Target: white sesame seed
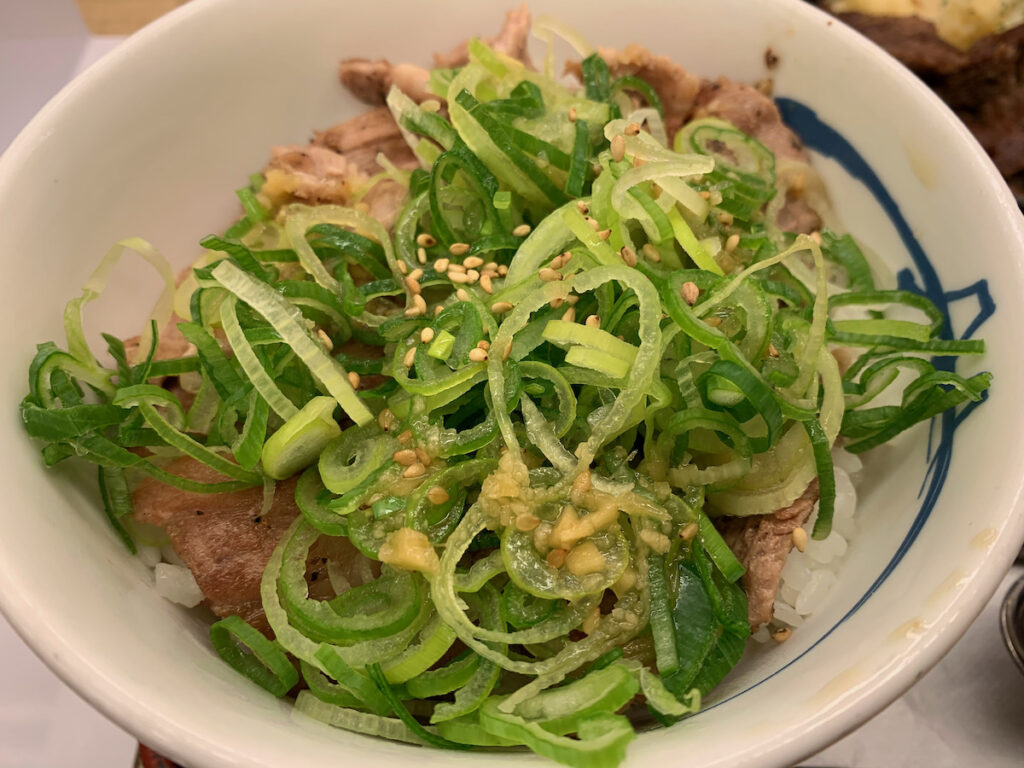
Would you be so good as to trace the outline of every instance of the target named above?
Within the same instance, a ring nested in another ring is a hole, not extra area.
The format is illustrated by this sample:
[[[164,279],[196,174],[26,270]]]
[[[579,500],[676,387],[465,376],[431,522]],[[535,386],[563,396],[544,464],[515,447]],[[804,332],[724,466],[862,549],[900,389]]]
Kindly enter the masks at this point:
[[[718,221],[722,224],[728,226],[733,224],[734,218],[732,214],[726,212],[718,213]]]
[[[775,358],[779,357],[779,350],[775,347],[773,343],[769,343],[767,351],[768,355]]]
[[[575,322],[575,310],[571,305],[562,316],[561,319],[566,322]]]
[[[432,457],[420,446],[415,446],[415,452],[421,463],[428,467],[432,462]]]
[[[597,232],[598,236],[603,240],[607,240],[610,237],[611,231],[610,229],[605,229]]]
[[[660,254],[657,249],[654,245],[650,243],[646,243],[641,249],[644,255],[650,260],[655,260],[656,258],[660,258]]]
[[[475,283],[479,280],[480,274],[477,270],[473,269],[469,269],[466,274],[469,283],[471,284]]]
[[[706,200],[710,199],[711,195],[711,192],[707,190],[704,190],[699,193],[702,198]]]
[[[555,309],[559,308],[565,303],[565,299],[560,297],[556,297],[549,302],[550,306]]]
[[[439,304],[435,306],[434,314],[435,316],[440,315],[444,308],[442,305]]]
[[[417,462],[418,458],[414,449],[401,449],[394,452],[392,457],[395,462],[403,466],[410,466]]]
[[[322,329],[317,328],[317,336],[327,351],[329,352],[333,350],[333,342],[327,333]]]
[[[427,260],[426,250],[421,247],[417,249],[417,259],[420,264],[426,264]]]
[[[397,419],[391,410],[385,407],[378,416],[378,423],[381,428],[386,431],[390,430],[397,423]]]
[[[804,552],[806,548],[808,539],[807,534],[805,529],[801,527],[796,527],[792,533],[792,538],[793,544],[799,552]]]
[[[596,328],[600,328],[601,322],[599,316],[595,314],[591,314],[586,318],[585,323],[586,326]]]
[[[420,312],[420,314],[425,314],[427,310],[426,302],[422,295],[416,294],[412,296],[414,305]]]
[[[772,633],[771,636],[774,641],[778,643],[782,643],[789,639],[792,634],[792,630],[788,627],[784,627]]]
[[[553,269],[546,267],[539,270],[539,276],[542,281],[549,282],[561,280],[562,276],[560,273]]]
[[[410,429],[406,429],[406,430],[399,434],[397,439],[402,445],[407,444],[412,441],[413,435],[412,431]]]
[[[681,296],[688,305],[693,306],[696,302],[699,296],[700,291],[697,285],[691,281],[687,281],[682,284],[681,289]]]
[[[358,373],[354,371],[349,371],[347,377],[353,389],[358,389],[360,382],[360,377]]]
[[[504,350],[502,360],[506,360],[510,357],[512,350],[513,342],[509,341],[506,346]]]
[[[424,101],[420,104],[420,108],[425,111],[433,113],[439,111],[441,105],[439,101],[435,99],[429,99]]]
[[[415,294],[419,294],[421,291],[421,287],[418,281],[410,275],[405,278],[405,283],[411,293]]]
[[[600,229],[600,226],[596,219],[591,217],[587,216],[586,221],[591,228],[596,232]]]
[[[589,205],[585,201],[581,199],[576,201],[576,205],[581,214],[585,215],[589,213]]]
[[[425,343],[429,343],[433,340],[435,336],[435,332],[433,328],[427,327],[422,329],[420,334],[421,342]]]
[[[731,252],[735,250],[739,243],[740,238],[738,234],[734,233],[728,237],[725,243],[724,247],[727,252]]]
[[[686,541],[689,541],[696,537],[699,531],[699,525],[695,522],[691,522],[682,528],[680,532],[680,538]]]
[[[479,348],[471,349],[468,354],[469,360],[473,362],[485,362],[488,358],[488,353],[484,350]]]
[[[426,473],[426,468],[421,462],[416,462],[406,468],[403,472],[403,477],[412,478],[420,477]]]
[[[819,231],[815,231],[810,233],[810,237],[816,244],[821,245],[822,243],[822,237]]]
[[[433,504],[438,505],[447,502],[450,498],[449,494],[442,486],[433,486],[428,490],[427,495],[428,500]]]
[[[451,245],[448,250],[453,256],[461,256],[466,254],[470,250],[470,246],[468,243],[460,242],[456,242]]]
[[[615,135],[610,142],[610,147],[612,159],[616,162],[620,161],[624,158],[626,146],[624,137],[620,134]]]
[[[407,264],[403,261],[398,261],[397,264],[398,270],[404,275],[408,275],[408,268]]]
[[[414,304],[413,306],[410,306],[405,309],[404,314],[405,317],[417,317],[423,315],[424,311]]]
[[[638,263],[637,256],[634,250],[628,246],[623,246],[620,250],[620,256],[627,265],[634,268]]]
[[[478,256],[471,256],[464,259],[463,264],[467,269],[472,268],[474,269],[483,266],[484,260]]]
[[[431,247],[437,244],[436,238],[428,233],[422,233],[417,236],[416,241],[417,245],[423,247]]]
[[[570,294],[567,298],[567,303],[573,306],[577,304],[579,300],[579,296],[574,294]]]
[[[406,353],[404,357],[403,363],[406,368],[411,368],[413,365],[416,352],[416,347],[410,347]]]
[[[497,271],[500,276],[505,277],[508,273],[508,267],[505,265],[498,265]]]
[[[448,274],[455,273],[466,274],[467,269],[464,265],[457,263],[450,263],[447,270]]]
[[[500,301],[492,303],[491,308],[492,312],[500,314],[510,311],[514,305],[509,302],[503,301]]]
[[[439,273],[443,273],[448,270],[450,261],[448,258],[440,258],[433,263],[433,267],[435,271]]]
[[[490,349],[490,342],[486,339],[482,339],[477,342],[477,347],[486,351]]]
[[[630,136],[634,136],[638,135],[641,131],[642,127],[640,123],[632,122],[625,127],[625,134]]]
[[[456,291],[456,296],[459,301],[470,301],[470,294],[464,289],[461,288]]]
[[[449,268],[448,276],[449,280],[454,283],[465,284],[469,282],[469,277],[464,273],[454,272]]]
[[[568,117],[571,122],[575,122],[577,119],[577,111],[575,107],[570,107],[568,111]]]
[[[525,236],[529,234],[532,228],[529,224],[524,223],[516,227],[512,231],[512,235],[517,237],[521,237]]]
[[[493,292],[492,279],[490,274],[486,273],[481,275],[479,283],[482,289],[488,294],[492,294]]]

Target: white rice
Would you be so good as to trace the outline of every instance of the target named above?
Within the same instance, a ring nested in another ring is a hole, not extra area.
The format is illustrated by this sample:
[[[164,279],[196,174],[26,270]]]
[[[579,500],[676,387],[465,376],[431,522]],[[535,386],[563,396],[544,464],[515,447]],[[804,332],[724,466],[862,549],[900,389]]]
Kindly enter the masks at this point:
[[[838,447],[833,450],[833,460],[835,468],[836,496],[832,528],[829,537],[822,541],[814,540],[811,536],[818,509],[817,505],[803,527],[808,535],[805,551],[791,550],[784,568],[777,594],[771,627],[763,626],[752,636],[755,641],[764,642],[770,639],[772,631],[787,628],[796,629],[809,616],[826,602],[837,581],[839,571],[856,531],[855,515],[857,496],[855,481],[862,468],[861,459]]]

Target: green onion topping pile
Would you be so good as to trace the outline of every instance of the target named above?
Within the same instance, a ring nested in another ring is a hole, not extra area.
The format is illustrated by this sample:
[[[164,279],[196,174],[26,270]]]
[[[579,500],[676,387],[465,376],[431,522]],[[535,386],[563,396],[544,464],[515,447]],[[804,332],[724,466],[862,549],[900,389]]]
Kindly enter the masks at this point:
[[[118,244],[65,314],[67,346],[39,345],[21,414],[49,466],[75,455],[97,464],[106,514],[130,549],[131,489],[143,474],[186,491],[212,494],[264,485],[299,474],[295,498],[301,510],[262,575],[262,600],[273,640],[235,616],[212,625],[212,644],[228,663],[278,697],[300,688],[295,707],[314,718],[361,733],[452,749],[523,746],[566,765],[596,768],[620,764],[637,722],[671,723],[691,713],[739,660],[750,631],[740,565],[711,521],[717,517],[767,514],[793,502],[817,478],[821,497],[813,537],[828,537],[835,489],[830,452],[840,435],[852,453],[866,450],[947,409],[983,397],[990,375],[960,376],[932,365],[933,357],[982,353],[982,342],[944,339],[942,314],[921,295],[879,288],[854,239],[826,230],[815,238],[781,232],[765,211],[776,196],[775,158],[762,144],[717,119],[691,121],[668,143],[654,90],[635,77],[614,81],[596,54],[581,65],[586,89],[576,93],[473,40],[467,67],[432,73],[432,86],[447,99],[447,118],[392,90],[388,103],[426,170],[393,171],[409,189],[392,234],[355,207],[289,205],[274,212],[261,203],[259,175],[240,194],[246,216],[221,237],[205,238],[206,257],[176,293],[168,266],[141,240]],[[105,336],[112,365],[100,362],[87,345],[80,315],[126,247],[160,268],[168,287],[135,360],[114,336]],[[343,537],[379,566],[379,575],[328,600],[311,599],[305,571],[310,548],[324,537]],[[186,321],[177,326],[195,351],[179,359],[153,360],[158,331],[174,307]],[[223,476],[211,484],[174,475],[167,458],[188,456]],[[158,383],[169,376],[200,381],[187,405]],[[842,373],[829,344],[853,350],[852,364]],[[640,94],[651,106],[634,112],[628,93]],[[899,376],[902,395],[886,392]]]

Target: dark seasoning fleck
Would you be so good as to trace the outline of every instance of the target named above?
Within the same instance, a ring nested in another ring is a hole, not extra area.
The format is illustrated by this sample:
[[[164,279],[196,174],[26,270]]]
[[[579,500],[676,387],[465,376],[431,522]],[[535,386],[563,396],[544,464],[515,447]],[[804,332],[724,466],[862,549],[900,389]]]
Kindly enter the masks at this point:
[[[764,58],[765,66],[770,70],[775,69],[779,62],[779,56],[770,47],[765,50]]]

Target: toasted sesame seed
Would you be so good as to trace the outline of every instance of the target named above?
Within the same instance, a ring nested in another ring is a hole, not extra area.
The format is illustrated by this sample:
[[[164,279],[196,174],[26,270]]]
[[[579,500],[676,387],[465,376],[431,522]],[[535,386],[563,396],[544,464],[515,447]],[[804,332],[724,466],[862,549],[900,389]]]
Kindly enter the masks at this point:
[[[523,237],[529,234],[532,228],[529,224],[524,223],[516,227],[512,230],[512,235],[518,237]]]
[[[497,262],[491,261],[484,265],[484,269],[490,271],[496,271],[500,268]]]
[[[424,248],[421,247],[417,249],[417,259],[420,264],[426,264],[427,260],[427,254]]]
[[[349,371],[347,377],[353,389],[358,389],[360,384],[360,377],[358,373],[354,371]]]
[[[625,134],[630,136],[634,136],[638,135],[641,131],[642,127],[640,123],[632,122],[625,127]]]
[[[568,117],[571,122],[575,122],[577,119],[577,111],[575,107],[570,107],[568,111]]]
[[[406,368],[411,368],[413,365],[416,352],[416,347],[410,347],[407,351],[404,357],[403,363]]]
[[[620,134],[613,137],[610,143],[610,147],[612,159],[617,162],[621,161],[624,157],[626,148],[625,143],[625,138]]]
[[[447,502],[450,498],[449,494],[442,486],[433,486],[428,490],[427,495],[428,500],[433,504],[438,505]]]
[[[527,532],[537,528],[541,520],[535,515],[528,512],[519,514],[516,518],[515,524],[516,529],[522,532]]]
[[[398,261],[397,264],[398,269],[403,275],[407,275],[409,270],[408,269],[408,265],[403,261]]]
[[[449,274],[454,273],[466,274],[467,269],[464,265],[457,263],[450,262],[447,271]]]
[[[455,256],[461,256],[466,254],[470,249],[470,244],[462,242],[457,242],[448,247],[449,253]]]
[[[511,354],[513,344],[510,340],[507,344],[503,353],[502,359],[507,360]]]
[[[425,343],[429,343],[433,340],[435,336],[435,332],[433,328],[427,327],[421,330],[420,336],[421,342]]]
[[[731,252],[735,250],[739,244],[740,239],[739,234],[734,233],[728,237],[725,243],[724,247],[727,252]]]
[[[407,307],[404,312],[404,316],[409,318],[421,316],[424,312],[415,304]]]
[[[469,351],[468,356],[469,360],[473,362],[485,362],[488,358],[488,353],[484,350],[479,348],[475,348]]]
[[[584,200],[578,199],[576,202],[577,209],[579,210],[581,214],[585,215],[589,213],[589,206]]]
[[[595,232],[599,230],[600,226],[596,219],[589,216],[585,219],[588,224]]]
[[[542,281],[549,282],[561,280],[562,276],[560,273],[553,269],[545,267],[539,270],[539,276]]]
[[[420,462],[426,466],[429,466],[432,462],[432,457],[427,453],[425,449],[417,445],[414,450]]]
[[[426,473],[426,468],[422,463],[416,462],[405,469],[402,474],[405,478],[413,478],[420,477]]]
[[[654,263],[661,263],[661,254],[656,250],[658,249],[652,247],[651,249],[644,251],[644,253],[648,260]]]
[[[403,466],[410,466],[418,461],[418,457],[414,449],[401,449],[393,453],[393,460],[397,463]]]
[[[418,281],[410,275],[406,277],[404,282],[411,293],[416,294],[421,293],[421,287]]]
[[[819,231],[814,231],[810,233],[810,237],[816,244],[821,245],[822,243],[822,237]]]
[[[492,303],[491,308],[492,312],[500,314],[510,311],[514,306],[512,303],[504,301],[500,301]]]
[[[435,112],[439,111],[441,105],[439,101],[435,99],[429,99],[424,101],[420,105],[421,109],[427,112]]]
[[[449,280],[454,283],[461,284],[466,284],[470,282],[469,277],[465,273],[455,272],[449,269],[448,276]]]
[[[780,353],[773,343],[769,343],[767,351],[768,355],[774,358],[779,357]]]
[[[566,322],[575,322],[575,310],[571,305],[562,315],[561,319]]]
[[[641,249],[643,253],[647,258],[652,260],[656,257],[660,257],[658,250],[654,245],[650,243],[646,243]]]
[[[508,272],[508,267],[505,265],[499,265],[497,269],[498,274],[503,277],[507,276]]]
[[[416,268],[409,274],[409,278],[419,281],[423,276],[424,270],[420,268]]]
[[[586,326],[594,328],[600,328],[601,322],[600,317],[595,314],[591,314],[586,318],[585,323]]]
[[[610,238],[611,230],[609,229],[605,229],[597,232],[598,236],[603,240],[608,240],[609,236]]]
[[[638,263],[637,256],[634,250],[628,246],[623,246],[620,250],[620,256],[627,265],[634,268]]]
[[[428,233],[422,233],[417,236],[416,241],[417,245],[423,247],[433,247],[437,242],[435,237]]]
[[[705,324],[711,327],[716,327],[721,326],[722,318],[717,316],[712,316],[704,319]]]
[[[406,444],[412,441],[413,437],[413,432],[409,429],[407,429],[398,435],[398,441],[402,444]]]
[[[464,259],[463,264],[467,269],[472,268],[478,268],[484,265],[484,260],[478,256],[471,256]]]
[[[718,214],[718,221],[722,224],[728,226],[733,224],[734,218],[732,214],[724,212]]]
[[[711,196],[711,192],[707,190],[702,190],[699,194],[704,200],[708,200]]]
[[[385,407],[378,415],[378,423],[382,430],[388,431],[397,424],[397,419],[392,411]]]
[[[695,538],[699,531],[699,525],[695,522],[691,522],[682,528],[679,535],[685,541],[689,541]]]
[[[486,339],[482,339],[477,342],[477,347],[486,351],[490,349],[490,341]]]
[[[475,269],[468,269],[466,275],[470,284],[472,284],[478,281],[480,277],[480,273]]]
[[[792,634],[792,630],[787,627],[775,631],[771,635],[772,639],[778,643],[784,642],[790,638]]]
[[[485,273],[481,275],[479,283],[481,287],[487,294],[493,294],[492,278],[489,273]]]
[[[447,271],[449,267],[450,260],[446,258],[442,258],[437,260],[433,264],[433,269],[439,273],[443,273]]]
[[[456,298],[460,301],[470,301],[470,295],[464,288],[459,288],[456,292]]]
[[[546,557],[546,561],[549,566],[553,568],[561,568],[565,561],[568,552],[564,549],[558,548],[559,549],[554,549],[549,552]]]
[[[635,168],[640,167],[647,164],[646,160],[638,156],[634,156],[632,163],[632,166]]]
[[[323,329],[317,328],[317,336],[327,351],[329,352],[333,350],[333,342],[328,334],[323,330]]]
[[[426,300],[419,294],[414,294],[412,298],[414,306],[418,309],[420,314],[425,314],[427,310]]]
[[[560,255],[553,258],[550,264],[551,268],[556,270],[561,268],[564,263],[563,259],[561,255]]]
[[[685,281],[681,287],[681,296],[688,305],[693,306],[699,297],[700,291],[697,285],[691,281]]]
[[[559,308],[565,303],[565,299],[560,297],[556,297],[549,302],[550,306],[555,309]]]
[[[807,534],[805,529],[801,527],[796,527],[792,533],[792,538],[793,544],[799,552],[804,552],[806,548],[808,539]]]
[[[444,308],[442,305],[439,304],[435,306],[434,314],[435,316],[440,315]]]
[[[579,296],[574,294],[570,294],[566,299],[567,303],[573,306],[577,304],[579,300]]]

